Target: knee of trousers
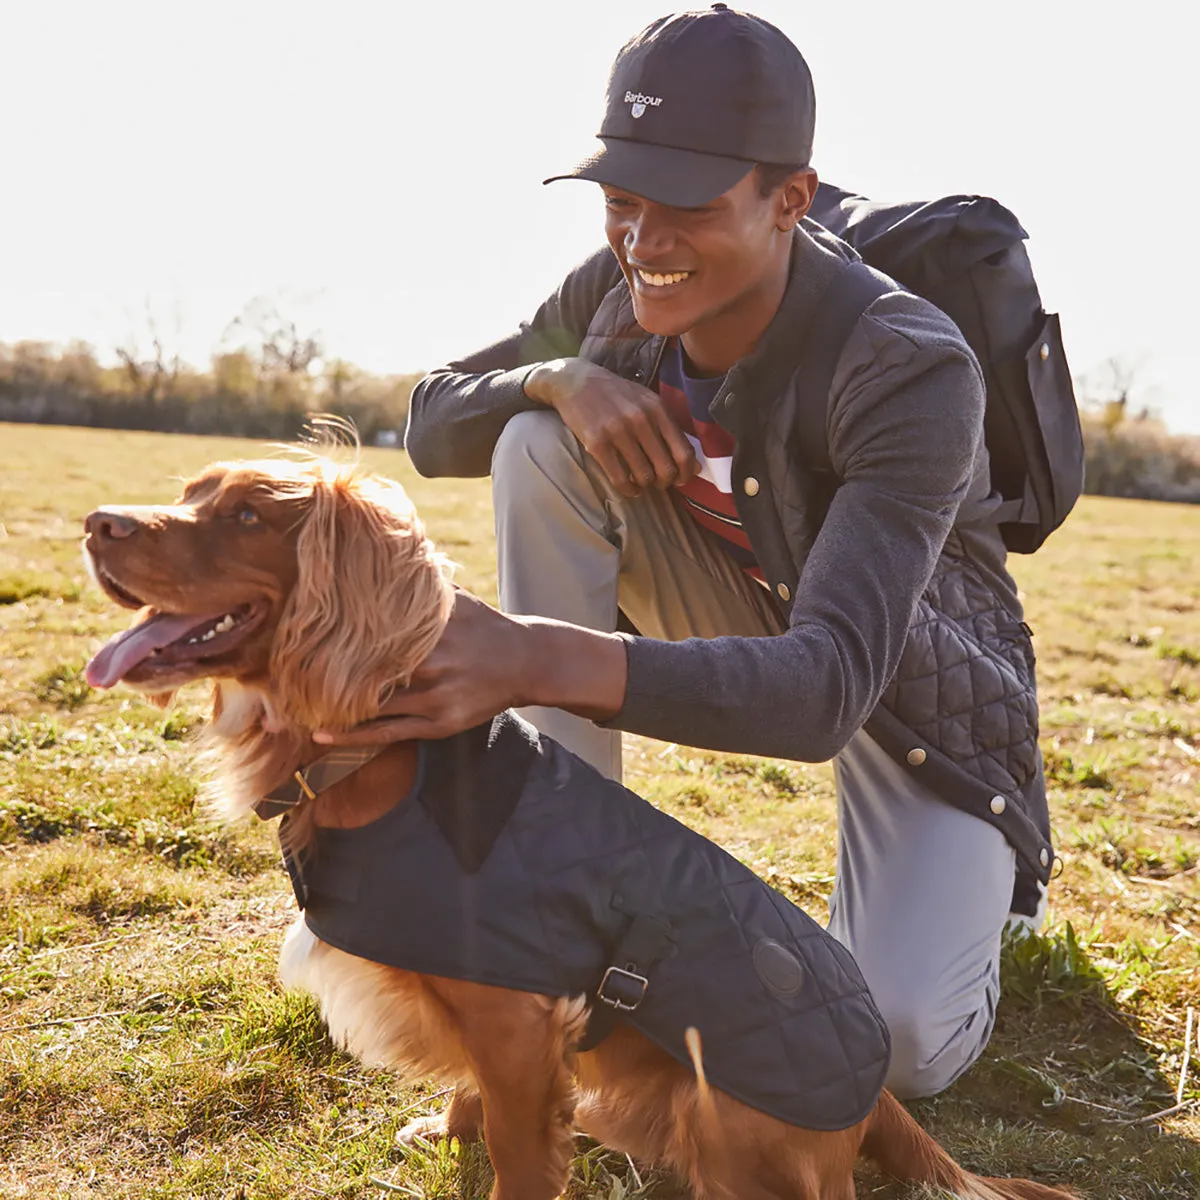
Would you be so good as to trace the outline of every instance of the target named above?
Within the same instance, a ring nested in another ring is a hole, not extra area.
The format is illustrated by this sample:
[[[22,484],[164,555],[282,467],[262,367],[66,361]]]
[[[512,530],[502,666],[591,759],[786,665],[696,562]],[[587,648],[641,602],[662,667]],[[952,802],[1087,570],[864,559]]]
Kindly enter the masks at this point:
[[[940,1009],[926,997],[913,994],[874,996],[891,1035],[892,1051],[886,1086],[901,1099],[912,1099],[935,1095],[945,1089],[973,1064],[985,1048],[994,1024],[995,997],[982,986],[978,993],[978,1008],[964,1015],[961,1010],[951,1013]]]
[[[545,409],[521,412],[509,419],[496,442],[493,452],[491,465],[493,492],[498,501],[512,502],[530,496],[530,479],[539,476],[556,478],[564,474],[577,474],[581,468],[579,443],[555,411]]]

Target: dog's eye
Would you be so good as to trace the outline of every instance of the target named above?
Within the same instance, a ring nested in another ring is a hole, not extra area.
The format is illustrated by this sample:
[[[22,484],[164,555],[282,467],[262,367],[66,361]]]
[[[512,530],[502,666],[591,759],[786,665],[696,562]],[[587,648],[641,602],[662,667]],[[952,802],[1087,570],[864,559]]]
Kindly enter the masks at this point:
[[[249,527],[257,525],[261,523],[261,518],[257,511],[253,508],[248,506],[244,506],[236,512],[235,518],[240,525]]]

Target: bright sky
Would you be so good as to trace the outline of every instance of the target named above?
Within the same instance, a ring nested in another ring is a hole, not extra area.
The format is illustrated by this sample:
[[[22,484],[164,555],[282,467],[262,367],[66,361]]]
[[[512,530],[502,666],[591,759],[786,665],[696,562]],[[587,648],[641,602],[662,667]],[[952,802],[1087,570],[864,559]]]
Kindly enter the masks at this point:
[[[147,348],[147,307],[171,346],[203,365],[231,319],[256,295],[271,295],[336,354],[378,373],[431,367],[508,333],[602,237],[599,189],[587,183],[539,184],[593,149],[608,68],[622,41],[670,7],[659,0],[511,0],[507,3],[199,2],[0,0],[0,340],[86,338],[103,351],[136,338]],[[995,195],[1022,219],[1047,308],[1060,311],[1073,369],[1082,374],[1115,355],[1136,366],[1137,396],[1158,408],[1173,428],[1200,432],[1194,364],[1197,255],[1191,208],[1198,191],[1194,43],[1178,0],[1117,2],[932,0],[860,0],[852,5],[760,0],[753,10],[784,29],[806,54],[817,84],[816,168],[833,183],[885,199],[973,192]]]

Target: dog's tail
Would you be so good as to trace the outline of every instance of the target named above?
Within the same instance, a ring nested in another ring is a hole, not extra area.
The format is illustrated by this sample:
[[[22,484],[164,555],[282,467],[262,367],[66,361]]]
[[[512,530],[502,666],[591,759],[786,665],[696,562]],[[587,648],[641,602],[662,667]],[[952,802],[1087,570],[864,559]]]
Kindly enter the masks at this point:
[[[699,1138],[696,1145],[704,1147],[704,1152],[697,1160],[698,1165],[702,1165],[709,1193],[715,1196],[728,1196],[733,1200],[734,1192],[726,1193],[716,1181],[726,1179],[729,1173],[727,1133],[717,1109],[717,1104],[703,1065],[701,1035],[695,1027],[689,1026],[685,1031],[684,1038],[696,1078],[696,1095]]]
[[[935,1185],[949,1192],[959,1200],[1079,1200],[1076,1193],[1027,1180],[986,1178],[971,1174],[960,1167],[933,1138],[928,1135],[890,1093],[884,1090],[869,1119],[861,1151],[886,1172],[901,1180]]]
[[[711,1135],[713,1144],[723,1143],[722,1129],[713,1094],[703,1065],[701,1036],[697,1028],[690,1026],[685,1031],[685,1041],[696,1078],[698,1107],[700,1120],[706,1134]]]

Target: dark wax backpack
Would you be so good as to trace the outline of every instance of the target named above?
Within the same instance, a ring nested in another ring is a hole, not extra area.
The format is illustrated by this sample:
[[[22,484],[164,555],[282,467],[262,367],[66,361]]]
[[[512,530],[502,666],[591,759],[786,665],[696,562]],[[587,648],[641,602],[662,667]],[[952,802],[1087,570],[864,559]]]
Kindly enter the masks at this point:
[[[997,516],[1004,542],[1011,551],[1033,553],[1068,515],[1083,489],[1084,449],[1077,405],[1061,339],[1058,315],[1045,313],[1024,244],[1027,235],[1013,214],[989,197],[955,196],[929,202],[882,204],[822,183],[808,216],[854,248],[868,266],[843,270],[821,302],[818,319],[806,342],[817,350],[809,376],[813,395],[827,398],[838,356],[858,318],[874,299],[890,290],[888,279],[935,304],[955,322],[982,365],[986,386],[985,438],[990,457],[992,485],[1004,500]],[[824,444],[823,419],[817,444]]]

